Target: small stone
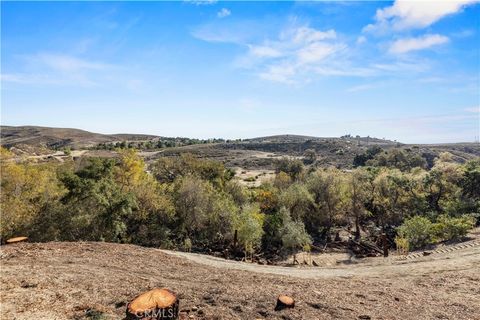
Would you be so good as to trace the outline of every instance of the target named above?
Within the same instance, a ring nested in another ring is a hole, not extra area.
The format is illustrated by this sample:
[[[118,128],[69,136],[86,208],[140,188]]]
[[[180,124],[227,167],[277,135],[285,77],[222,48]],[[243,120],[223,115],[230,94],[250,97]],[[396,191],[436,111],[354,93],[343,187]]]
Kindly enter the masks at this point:
[[[232,309],[237,312],[243,312],[242,307],[239,305],[235,306],[232,308]]]

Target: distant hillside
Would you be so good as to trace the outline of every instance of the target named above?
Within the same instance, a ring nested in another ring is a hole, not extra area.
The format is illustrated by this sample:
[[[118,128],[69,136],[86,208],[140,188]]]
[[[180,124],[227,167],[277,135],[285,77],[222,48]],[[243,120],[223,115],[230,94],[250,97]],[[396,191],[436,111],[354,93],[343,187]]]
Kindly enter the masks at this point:
[[[375,138],[369,137],[364,137],[347,135],[340,137],[319,137],[299,135],[286,134],[284,135],[278,135],[252,138],[243,140],[244,142],[261,143],[296,143],[321,142],[339,140],[346,140],[356,142],[374,144],[385,144],[390,145],[397,144],[397,142],[389,140]]]
[[[365,153],[368,148],[379,147],[384,150],[399,148],[415,153],[425,158],[429,166],[433,166],[434,160],[441,152],[449,152],[453,154],[455,161],[461,163],[480,156],[480,143],[459,143],[427,145],[423,144],[406,144],[384,139],[347,135],[340,137],[318,137],[287,134],[239,140],[230,140],[216,139],[204,140],[184,138],[172,138],[141,134],[113,134],[109,135],[94,133],[78,129],[41,127],[37,126],[1,126],[1,145],[8,148],[15,147],[15,153],[22,155],[51,155],[53,150],[68,147],[75,149],[94,148],[82,156],[115,156],[116,143],[126,141],[140,151],[147,161],[155,161],[158,157],[169,156],[176,156],[183,153],[190,153],[203,158],[214,159],[222,162],[229,167],[237,167],[253,169],[273,169],[277,158],[288,156],[302,158],[306,150],[314,150],[321,166],[333,166],[341,168],[351,168],[356,155]]]
[[[35,126],[1,126],[1,145],[8,147],[15,146],[20,144],[34,146],[52,148],[70,147],[75,148],[82,148],[92,146],[101,143],[129,140],[150,140],[158,137],[152,135],[136,134],[121,134],[107,135],[90,132],[78,129],[68,128],[55,128]]]

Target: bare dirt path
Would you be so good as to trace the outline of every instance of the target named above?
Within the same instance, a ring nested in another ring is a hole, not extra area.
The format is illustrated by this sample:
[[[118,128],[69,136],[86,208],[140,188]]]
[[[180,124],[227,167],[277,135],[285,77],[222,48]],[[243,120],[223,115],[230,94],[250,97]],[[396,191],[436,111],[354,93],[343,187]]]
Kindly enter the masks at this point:
[[[90,242],[51,242],[47,243],[20,243],[0,248],[1,278],[0,319],[97,319],[124,319],[126,303],[142,292],[155,287],[168,287],[179,294],[183,312],[181,319],[310,319],[480,319],[480,258],[479,245],[404,261],[375,258],[358,264],[331,268],[289,268],[241,263],[203,256],[121,244]],[[297,300],[296,307],[290,310],[274,311],[275,301],[278,294],[289,294]]]
[[[398,259],[401,257],[379,258],[370,258],[354,261],[348,264],[343,264],[333,267],[318,267],[294,266],[290,267],[263,265],[234,261],[201,254],[183,252],[163,250],[162,251],[170,255],[185,258],[193,262],[217,268],[228,269],[288,276],[311,279],[338,277],[350,277],[354,276],[373,277],[395,277],[405,275],[422,275],[436,272],[461,270],[478,268],[480,272],[480,240],[474,240],[455,246],[451,246],[447,249],[432,253],[431,255],[423,256],[420,254],[412,254],[414,259],[407,258],[403,259]]]

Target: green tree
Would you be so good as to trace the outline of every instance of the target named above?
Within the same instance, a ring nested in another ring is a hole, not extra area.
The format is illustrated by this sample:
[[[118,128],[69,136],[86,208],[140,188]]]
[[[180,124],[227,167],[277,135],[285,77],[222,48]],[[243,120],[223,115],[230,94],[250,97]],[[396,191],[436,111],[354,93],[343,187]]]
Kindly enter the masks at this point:
[[[85,168],[74,173],[69,171],[64,173],[60,179],[68,191],[62,198],[65,208],[65,215],[61,222],[65,231],[61,237],[65,240],[86,240],[120,242],[128,241],[127,232],[127,220],[136,206],[135,199],[130,193],[126,192],[115,182],[114,174],[115,160],[93,158]]]
[[[2,240],[8,239],[9,237],[21,235],[31,236],[31,229],[40,214],[59,201],[65,191],[57,179],[55,164],[37,164],[29,162],[17,163],[13,160],[13,154],[4,148],[1,148],[0,159],[1,185],[1,191],[0,196],[1,202],[0,206],[1,212],[0,235]]]
[[[220,162],[209,160],[199,159],[190,154],[182,154],[178,157],[161,157],[151,167],[152,172],[159,182],[166,183],[173,182],[178,176],[194,175],[210,182],[218,187],[222,186],[228,181],[232,179],[234,174],[231,170],[226,169],[224,165]]]
[[[412,169],[416,167],[427,168],[427,163],[425,159],[417,153],[397,148],[394,148],[387,151],[376,154],[373,159],[367,160],[365,164],[372,166],[379,166],[391,168],[396,168],[403,171],[407,171]]]
[[[280,206],[286,207],[291,213],[293,218],[297,221],[303,221],[308,218],[314,209],[314,200],[312,196],[305,185],[300,183],[294,183],[287,189],[280,194]]]
[[[451,153],[443,153],[435,160],[435,164],[425,177],[424,180],[424,187],[430,211],[437,213],[449,212],[453,213],[458,206],[458,202],[461,197],[460,195],[461,191],[460,185],[462,180],[462,168],[457,164],[452,161]]]
[[[276,162],[276,173],[284,172],[290,176],[292,180],[296,180],[300,178],[303,172],[304,168],[303,163],[299,160],[295,159],[283,158]]]
[[[475,159],[470,161],[469,161],[464,165],[463,170],[462,177],[460,178],[459,185],[461,189],[462,206],[461,211],[467,213],[476,212],[476,213],[480,212],[480,159]]]
[[[279,231],[280,232],[282,244],[283,248],[290,252],[293,252],[294,256],[293,262],[297,261],[296,260],[296,250],[312,245],[312,240],[309,234],[306,232],[304,224],[300,221],[293,221],[290,214],[286,208],[282,207],[280,210],[279,215],[282,221],[281,227]]]
[[[329,236],[330,230],[334,225],[337,219],[341,217],[344,213],[347,202],[346,195],[346,189],[345,178],[340,170],[333,168],[329,168],[325,170],[318,170],[312,173],[307,179],[306,185],[313,198],[316,210],[316,215],[310,217],[310,221],[306,221],[307,229],[312,230],[308,227],[323,226],[323,230],[325,235]]]
[[[317,155],[315,150],[313,149],[306,149],[304,153],[304,163],[307,164],[314,164],[317,159]]]
[[[131,242],[147,246],[170,246],[169,238],[171,234],[171,230],[168,226],[172,221],[175,214],[175,209],[171,195],[168,194],[166,186],[159,184],[153,176],[145,171],[146,165],[144,161],[137,153],[134,149],[123,149],[118,151],[120,158],[114,169],[114,174],[115,180],[123,192],[130,194],[134,199],[135,205],[132,209],[132,214],[126,217],[127,232]]]
[[[205,244],[217,242],[223,242],[231,238],[231,228],[233,217],[237,213],[238,208],[230,195],[214,188],[212,184],[195,176],[185,176],[175,181],[174,190],[174,194],[176,213],[176,228],[180,234],[187,236],[191,239],[193,243],[201,243]]]
[[[428,218],[420,216],[415,216],[405,220],[403,224],[397,229],[399,239],[406,239],[409,244],[409,248],[414,249],[420,248],[427,245],[432,243],[436,240],[435,235],[435,229],[433,224]]]
[[[416,198],[416,184],[410,180],[411,175],[402,172],[398,169],[394,169],[382,168],[374,179],[374,205],[376,209],[375,214],[378,225],[384,228],[388,225],[399,225],[405,217],[409,216],[415,213],[412,204],[416,204],[415,196]]]
[[[368,148],[365,152],[360,154],[356,154],[353,161],[353,166],[356,167],[361,166],[365,166],[367,161],[372,159],[383,150],[381,148],[377,146],[373,146],[373,147]]]
[[[355,230],[355,239],[360,239],[360,227],[361,219],[368,214],[368,210],[364,207],[368,200],[369,194],[368,195],[369,177],[368,173],[364,170],[358,169],[352,172],[349,177],[347,187],[348,197],[350,200],[350,209],[349,211],[354,220]]]
[[[233,223],[234,230],[238,230],[238,237],[244,248],[245,252],[245,258],[247,259],[247,254],[253,255],[255,249],[260,245],[263,232],[264,215],[260,211],[257,205],[250,204],[242,208],[239,214],[235,215]]]

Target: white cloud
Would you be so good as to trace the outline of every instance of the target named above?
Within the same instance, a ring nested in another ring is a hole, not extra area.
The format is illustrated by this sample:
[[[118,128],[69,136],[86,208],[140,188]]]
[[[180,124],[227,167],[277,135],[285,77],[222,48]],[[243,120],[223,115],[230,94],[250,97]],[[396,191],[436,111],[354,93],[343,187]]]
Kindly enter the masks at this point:
[[[479,106],[467,108],[465,110],[466,112],[475,113],[480,113],[480,104]]]
[[[226,8],[222,8],[217,14],[218,17],[220,18],[224,18],[230,15],[231,15],[231,11],[230,10]]]
[[[297,57],[299,64],[303,65],[317,62],[323,60],[337,51],[340,47],[340,46],[329,43],[318,42],[314,42],[298,50]]]
[[[268,66],[266,70],[262,71],[258,76],[262,79],[267,80],[275,82],[285,83],[289,84],[294,82],[292,79],[295,75],[297,73],[297,69],[295,65],[287,63],[281,64],[275,64]]]
[[[301,44],[308,43],[329,39],[336,39],[336,32],[332,29],[325,31],[321,31],[308,27],[298,27],[300,28],[289,29],[281,34],[281,38],[291,39],[295,43]]]
[[[250,53],[252,55],[261,58],[271,58],[280,57],[284,54],[281,51],[275,48],[271,47],[267,45],[249,45]]]
[[[396,0],[392,6],[377,10],[375,17],[376,22],[365,27],[363,31],[385,31],[391,28],[395,30],[401,30],[417,28],[424,28],[433,24],[446,16],[460,12],[465,7],[479,2],[479,0],[443,0],[445,1],[431,0],[416,1],[406,0]]]
[[[315,68],[321,66],[324,61],[332,56],[346,47],[346,46],[336,41],[336,32],[332,29],[324,31],[315,29],[307,26],[292,26],[285,29],[279,34],[277,39],[269,39],[257,44],[248,44],[249,50],[247,56],[243,61],[245,66],[256,68],[258,74],[261,79],[277,82],[288,83],[296,83],[300,74],[316,73]]]
[[[364,36],[359,36],[356,41],[357,44],[362,44],[366,42],[367,40],[368,39]]]
[[[402,61],[397,61],[397,57],[389,55],[381,56],[366,56],[361,52],[354,52],[355,47],[355,38],[353,42],[354,47],[350,47],[333,29],[322,30],[314,28],[308,25],[298,25],[297,21],[293,20],[275,36],[265,37],[264,33],[258,32],[259,26],[254,26],[244,21],[240,24],[232,23],[225,25],[224,21],[200,26],[193,31],[192,35],[199,39],[213,43],[220,42],[235,44],[246,49],[245,53],[235,58],[233,63],[235,67],[249,70],[261,79],[276,82],[291,84],[304,84],[319,77],[374,77],[383,76],[410,77],[419,75],[429,70],[431,66],[429,60],[418,58],[413,61],[402,57]],[[436,45],[448,38],[438,35],[430,35],[426,39],[400,40],[391,49],[393,53],[406,52]],[[365,36],[360,35],[356,42],[361,43],[367,41]]]
[[[395,54],[402,54],[407,52],[420,50],[427,49],[431,47],[447,43],[449,40],[449,38],[441,35],[435,34],[425,35],[420,37],[414,38],[406,38],[397,40],[389,47],[389,52]]]

